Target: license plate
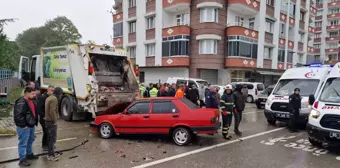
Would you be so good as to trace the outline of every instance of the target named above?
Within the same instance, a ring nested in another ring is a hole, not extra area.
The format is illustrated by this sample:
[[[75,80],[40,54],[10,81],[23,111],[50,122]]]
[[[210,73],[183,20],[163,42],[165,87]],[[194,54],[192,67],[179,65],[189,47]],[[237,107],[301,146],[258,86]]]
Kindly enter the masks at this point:
[[[329,133],[330,138],[340,139],[340,133],[332,132]]]
[[[289,114],[276,113],[276,117],[281,118],[289,118]]]

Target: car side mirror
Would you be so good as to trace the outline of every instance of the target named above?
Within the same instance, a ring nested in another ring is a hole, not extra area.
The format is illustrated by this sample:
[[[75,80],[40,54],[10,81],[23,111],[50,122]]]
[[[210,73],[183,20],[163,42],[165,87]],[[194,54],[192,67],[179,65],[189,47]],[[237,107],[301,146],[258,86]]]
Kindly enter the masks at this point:
[[[309,100],[308,101],[309,105],[313,105],[315,101],[315,97],[312,93],[310,96],[309,94]]]

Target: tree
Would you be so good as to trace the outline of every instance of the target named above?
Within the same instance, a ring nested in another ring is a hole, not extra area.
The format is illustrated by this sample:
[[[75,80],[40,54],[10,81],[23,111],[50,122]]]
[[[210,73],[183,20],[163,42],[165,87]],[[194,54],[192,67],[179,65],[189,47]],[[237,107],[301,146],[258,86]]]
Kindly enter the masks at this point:
[[[56,38],[57,37],[61,42],[65,43],[69,43],[80,42],[80,40],[82,37],[78,30],[74,25],[71,20],[70,20],[64,16],[60,16],[52,20],[46,22],[45,27],[53,31]]]
[[[88,45],[95,45],[96,44],[95,41],[91,40],[89,40],[85,43]]]
[[[19,52],[19,48],[15,42],[9,41],[6,35],[3,31],[3,26],[7,24],[9,22],[14,22],[14,19],[1,19],[0,22],[0,65],[1,68],[7,68],[12,70],[16,70],[17,69],[20,56]]]

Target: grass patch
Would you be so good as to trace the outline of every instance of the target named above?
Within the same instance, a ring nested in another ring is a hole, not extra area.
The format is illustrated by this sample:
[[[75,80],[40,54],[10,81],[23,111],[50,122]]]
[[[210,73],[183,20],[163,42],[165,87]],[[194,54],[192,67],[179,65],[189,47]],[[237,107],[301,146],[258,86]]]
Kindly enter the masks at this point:
[[[12,104],[15,103],[16,100],[21,97],[21,93],[23,89],[19,87],[18,88],[14,88],[8,93],[7,98],[7,102],[10,103],[10,104],[0,105],[0,118],[2,118],[9,117],[10,115],[11,109],[12,111],[13,106]]]
[[[16,134],[16,131],[15,130],[7,129],[0,129],[0,134]]]
[[[0,105],[0,118],[3,118],[11,116],[10,115],[10,113],[13,107],[13,105],[8,104],[6,105]]]

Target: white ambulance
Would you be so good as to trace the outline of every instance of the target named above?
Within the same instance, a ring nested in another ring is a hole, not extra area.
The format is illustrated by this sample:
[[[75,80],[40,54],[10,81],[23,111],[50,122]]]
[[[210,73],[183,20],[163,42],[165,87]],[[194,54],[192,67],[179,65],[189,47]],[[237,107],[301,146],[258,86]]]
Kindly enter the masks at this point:
[[[326,143],[330,146],[335,145],[340,145],[340,63],[337,63],[332,69],[325,82],[321,90],[319,95],[315,95],[316,100],[317,101],[313,102],[314,97],[312,95],[310,103],[312,105],[312,110],[310,114],[307,126],[307,130],[311,144],[318,146],[323,145],[321,144]]]
[[[324,65],[317,63],[302,67],[294,68],[286,70],[279,80],[272,92],[268,98],[265,104],[265,108],[264,113],[267,120],[269,124],[274,124],[278,121],[288,122],[289,118],[289,106],[288,108],[289,100],[289,96],[294,93],[295,88],[300,88],[300,94],[302,97],[301,108],[300,113],[299,122],[304,124],[308,121],[308,116],[311,110],[311,108],[308,103],[309,95],[313,94],[317,95],[322,85],[330,71],[331,67],[328,65]]]

